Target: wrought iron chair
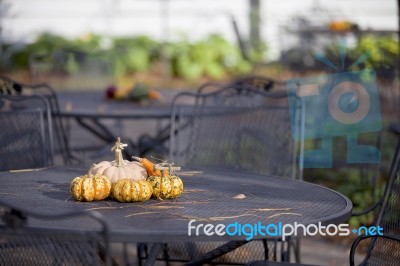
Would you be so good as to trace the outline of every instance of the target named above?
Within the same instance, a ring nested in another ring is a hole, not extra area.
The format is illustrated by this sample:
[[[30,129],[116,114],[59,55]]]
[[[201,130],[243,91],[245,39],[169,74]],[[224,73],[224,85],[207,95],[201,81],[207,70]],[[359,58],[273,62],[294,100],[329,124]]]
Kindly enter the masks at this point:
[[[60,112],[58,97],[54,89],[50,86],[46,84],[25,84],[14,80],[4,76],[0,76],[0,94],[7,95],[24,96],[39,95],[48,101],[48,105],[49,105],[52,116],[55,140],[55,153],[60,155],[64,164],[74,164],[77,160],[72,154],[69,143],[66,129],[61,117],[56,115]]]
[[[266,92],[269,92],[284,89],[286,85],[285,82],[280,81],[272,79],[271,78],[259,75],[249,75],[240,77],[228,82],[206,82],[196,89],[198,93],[204,93],[213,91],[218,90],[225,87],[233,87],[238,86],[236,87],[242,86]]]
[[[0,120],[2,123],[2,128],[0,131],[0,170],[46,167],[53,164],[53,146],[52,119],[48,102],[42,97],[37,95],[24,97],[0,95]]]
[[[392,127],[392,131],[398,135],[398,143],[389,173],[389,178],[386,185],[383,198],[379,201],[381,208],[377,220],[376,225],[383,228],[384,235],[361,235],[355,240],[351,248],[350,257],[350,265],[354,265],[354,254],[359,243],[364,240],[370,238],[371,240],[367,253],[367,255],[361,265],[400,265],[400,198],[400,132],[398,128]]]
[[[379,265],[396,266],[400,264],[400,212],[399,208],[400,204],[400,127],[391,126],[390,130],[396,134],[397,134],[398,142],[389,172],[384,194],[374,207],[380,207],[379,213],[376,222],[376,226],[380,226],[383,230],[383,235],[378,234],[374,235],[370,234],[363,234],[356,238],[351,247],[349,259],[349,262],[351,266],[355,265],[355,253],[359,243],[367,239],[371,239],[365,257],[361,263],[356,265]],[[305,265],[303,264],[296,264],[282,263],[263,261],[253,261],[245,265],[252,266],[272,266]]]
[[[6,203],[0,201],[0,214],[1,218],[0,225],[0,264],[3,265],[105,265],[111,265],[111,260],[109,246],[108,226],[100,214],[96,212],[77,212],[54,215],[47,215],[35,213],[17,208]],[[85,221],[93,223],[93,231],[78,231],[47,229],[44,226],[36,227],[30,224],[33,220],[35,224],[45,224],[51,221],[58,221],[65,224],[67,221],[78,217],[85,218]]]
[[[220,90],[221,88],[238,87],[245,87],[266,92],[268,92],[285,89],[285,83],[283,82],[274,80],[270,78],[258,75],[251,75],[247,76],[241,77],[228,82],[207,82],[203,84],[196,89],[196,93],[207,93]],[[168,154],[168,148],[166,144],[170,138],[170,124],[161,130],[156,137],[154,137],[147,135],[142,135],[138,142],[138,146],[140,156],[146,156],[152,153],[155,153],[157,158],[167,158]]]
[[[225,167],[260,174],[269,174],[301,179],[302,174],[300,146],[296,143],[292,134],[300,134],[301,102],[298,102],[299,109],[291,116],[288,105],[288,97],[286,92],[273,92],[269,93],[246,86],[231,86],[209,93],[182,93],[177,96],[173,103],[169,160],[179,165],[189,166]],[[293,131],[291,121],[295,126]],[[299,158],[300,163],[296,164]]]
[[[299,101],[298,110],[291,116],[288,105],[288,97],[286,92],[266,92],[250,86],[235,85],[224,87],[209,93],[180,93],[174,100],[172,105],[170,151],[169,160],[179,166],[196,167],[200,166],[231,169],[244,172],[284,176],[291,178],[301,179],[302,173],[301,160],[298,155],[301,154],[301,147],[295,141],[291,133],[300,134],[301,116],[301,105]],[[290,252],[297,241],[282,241],[266,239],[262,241],[253,241],[211,262],[218,264],[244,264],[250,255],[260,259],[281,260],[286,261],[290,260]],[[172,243],[164,245],[163,255],[158,258],[170,261],[188,261],[222,244],[223,243],[184,243],[178,244]],[[291,124],[292,119],[295,126],[293,131]],[[139,250],[139,254],[145,253]]]
[[[115,83],[109,56],[101,53],[96,53],[92,52],[88,53],[71,48],[62,48],[43,54],[31,54],[29,58],[29,63],[30,77],[33,82],[41,85],[35,85],[35,88],[45,86],[51,88],[48,84],[59,89],[77,89],[81,90],[105,88]],[[54,120],[55,131],[58,143],[56,149],[61,156],[64,164],[71,165],[86,165],[87,157],[93,147],[72,147],[70,135],[71,130],[74,126],[73,122],[69,120],[56,115],[61,111],[57,100],[57,105],[52,106],[52,110],[55,115]]]

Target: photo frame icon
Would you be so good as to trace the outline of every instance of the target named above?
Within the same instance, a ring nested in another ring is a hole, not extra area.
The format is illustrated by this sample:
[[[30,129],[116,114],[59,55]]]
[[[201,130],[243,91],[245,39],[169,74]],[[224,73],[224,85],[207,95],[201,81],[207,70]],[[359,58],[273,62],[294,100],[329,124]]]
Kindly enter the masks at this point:
[[[382,127],[377,81],[376,80],[376,74],[374,70],[362,70],[364,71],[343,72],[311,77],[292,79],[288,80],[286,85],[289,96],[294,94],[300,98],[304,111],[303,135],[295,134],[298,130],[298,126],[294,122],[294,112],[296,103],[289,98],[289,106],[291,113],[293,137],[299,141],[301,137],[305,140],[320,140],[320,147],[316,149],[304,151],[304,168],[331,168],[333,164],[333,138],[343,136],[347,138],[347,163],[380,163],[381,153],[376,147],[369,145],[362,145],[358,144],[358,134],[381,131]]]

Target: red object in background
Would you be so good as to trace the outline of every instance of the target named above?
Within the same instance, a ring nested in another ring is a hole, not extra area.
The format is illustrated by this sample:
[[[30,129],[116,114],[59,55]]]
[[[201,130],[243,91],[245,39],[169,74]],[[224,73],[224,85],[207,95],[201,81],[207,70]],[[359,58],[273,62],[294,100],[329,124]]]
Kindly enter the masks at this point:
[[[117,90],[117,88],[116,87],[112,85],[112,86],[107,87],[106,91],[106,95],[108,99],[113,99]]]

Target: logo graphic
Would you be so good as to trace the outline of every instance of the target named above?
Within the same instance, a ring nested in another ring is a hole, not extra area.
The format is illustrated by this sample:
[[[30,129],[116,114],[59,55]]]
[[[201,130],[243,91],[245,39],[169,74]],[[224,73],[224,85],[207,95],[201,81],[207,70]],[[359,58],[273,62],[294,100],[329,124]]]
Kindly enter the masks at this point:
[[[384,235],[383,233],[384,229],[379,226],[375,226],[367,227],[363,226],[350,230],[350,224],[338,224],[340,225],[332,224],[324,225],[320,222],[313,224],[305,225],[300,223],[294,222],[294,224],[285,224],[281,222],[273,223],[264,223],[260,221],[256,223],[252,224],[247,223],[243,224],[236,221],[225,225],[226,224],[196,223],[196,219],[191,219],[188,224],[188,236],[198,236],[202,235],[211,236],[215,235],[220,236],[245,236],[247,241],[249,241],[256,237],[263,238],[266,236],[273,237],[281,237],[284,242],[287,237],[300,235],[307,236],[314,236],[318,234],[324,236],[328,235],[331,236],[337,235],[342,236],[349,236],[351,232],[355,235]]]
[[[304,150],[304,168],[331,168],[333,164],[332,154],[334,137],[343,136],[347,137],[347,163],[380,163],[381,153],[376,147],[368,145],[362,145],[358,143],[358,137],[360,133],[379,132],[382,128],[378,90],[375,71],[370,69],[359,71],[341,72],[313,77],[291,79],[286,82],[288,95],[297,95],[302,102],[303,122],[300,131],[295,121],[297,102],[293,97],[289,97],[289,105],[291,116],[293,138],[297,140],[320,140],[319,149]],[[337,70],[333,63],[322,54],[317,54],[317,59],[332,68]],[[341,43],[340,55],[341,55],[342,70],[344,70],[346,51],[345,45]],[[353,64],[349,68],[359,64],[366,60],[369,54],[365,53]]]

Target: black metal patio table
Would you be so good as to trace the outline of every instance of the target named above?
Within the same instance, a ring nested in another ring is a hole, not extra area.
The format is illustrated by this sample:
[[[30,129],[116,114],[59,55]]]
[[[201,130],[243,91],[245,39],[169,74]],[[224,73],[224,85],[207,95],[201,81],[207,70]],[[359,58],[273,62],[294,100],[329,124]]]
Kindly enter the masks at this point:
[[[220,236],[216,235],[208,236],[201,230],[198,236],[194,236],[195,230],[188,236],[188,224],[190,220],[197,220],[193,225],[209,223],[215,225],[221,223],[225,225],[236,222],[242,224],[273,223],[292,224],[296,222],[304,225],[322,223],[322,225],[345,222],[351,215],[352,205],[351,201],[339,193],[324,187],[309,183],[280,177],[256,175],[219,169],[201,169],[193,176],[181,174],[185,189],[183,194],[177,199],[163,201],[152,199],[146,202],[134,203],[119,203],[111,199],[103,201],[91,202],[78,202],[70,197],[69,184],[74,177],[85,174],[85,169],[53,167],[37,170],[0,172],[0,178],[2,182],[0,189],[0,196],[2,200],[20,208],[35,212],[46,214],[56,214],[79,210],[95,210],[104,216],[109,225],[111,242],[137,242],[156,243],[210,241],[239,241],[240,245],[246,244],[245,236]],[[44,223],[36,223],[33,218],[30,222],[31,226],[50,229],[87,230],[93,229],[91,225],[78,219],[62,223],[51,221]]]
[[[165,118],[170,116],[169,105],[170,101],[176,93],[175,91],[162,90],[163,100],[152,100],[141,102],[135,102],[127,100],[123,100],[107,99],[103,91],[62,91],[57,93],[59,100],[61,109],[58,115],[64,117],[98,118],[96,117],[107,118],[144,119],[148,117],[153,118]]]

